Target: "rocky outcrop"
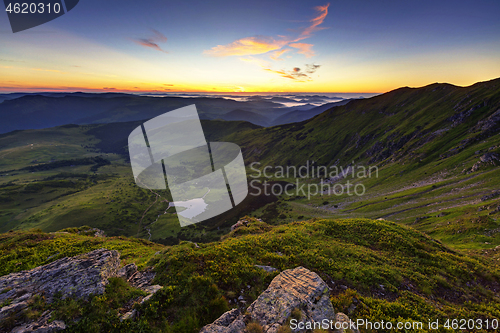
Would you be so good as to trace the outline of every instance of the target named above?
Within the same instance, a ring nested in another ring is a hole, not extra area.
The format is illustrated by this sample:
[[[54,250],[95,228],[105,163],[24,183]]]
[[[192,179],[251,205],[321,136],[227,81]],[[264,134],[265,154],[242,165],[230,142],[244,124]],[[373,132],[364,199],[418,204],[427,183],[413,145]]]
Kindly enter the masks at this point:
[[[108,277],[116,276],[120,264],[119,253],[116,251],[111,251],[104,249],[99,249],[79,256],[63,258],[46,265],[37,267],[31,270],[24,271],[7,275],[0,278],[0,290],[9,290],[0,295],[0,303],[3,303],[7,299],[23,297],[18,295],[26,295],[43,294],[50,304],[55,294],[59,292],[63,299],[69,296],[77,298],[85,298],[92,294],[102,294],[108,281]]]
[[[270,266],[262,265],[254,265],[254,266],[263,270],[269,273],[275,272],[279,270],[275,268]]]
[[[35,295],[43,295],[48,303],[52,302],[55,295],[59,294],[61,298],[71,297],[78,298],[86,298],[92,294],[103,294],[109,277],[116,276],[120,264],[119,253],[115,251],[111,251],[104,249],[100,249],[79,256],[63,258],[46,265],[37,267],[31,270],[14,273],[0,277],[0,304],[7,304],[0,309],[0,322],[8,317],[17,318],[29,305],[30,299]],[[50,313],[44,315],[36,321],[19,326],[14,328],[13,332],[51,332],[65,328],[64,322],[55,321],[47,324]]]
[[[33,322],[15,327],[10,333],[49,333],[56,332],[62,330],[66,328],[65,322],[59,320],[49,321],[51,314],[49,310],[47,310],[41,315],[39,319]]]
[[[245,313],[241,313],[237,308],[225,313],[213,323],[204,327],[200,333],[232,333],[243,332],[248,322],[255,322],[261,325],[264,333],[276,333],[281,326],[288,325],[288,321],[292,314],[299,320],[303,322],[320,322],[325,319],[334,321],[340,318],[335,313],[329,298],[329,288],[326,284],[317,274],[301,267],[284,271],[274,278],[269,286],[247,309]],[[305,330],[296,329],[292,332],[305,332]],[[344,314],[341,320],[348,320]]]
[[[479,130],[483,132],[498,132],[499,128],[500,120],[500,109],[499,109],[487,118],[482,120],[478,122],[474,129],[472,129],[476,131]]]
[[[483,165],[491,165],[495,166],[500,164],[500,157],[495,153],[487,153],[481,156],[479,161],[475,163],[471,169],[471,173],[472,172],[478,171]]]
[[[131,286],[142,290],[148,293],[139,303],[141,304],[147,301],[158,291],[163,287],[159,285],[151,285],[151,282],[155,276],[155,274],[150,266],[143,272],[138,271],[137,266],[133,263],[125,266],[118,271],[118,276],[126,280]],[[120,318],[120,320],[133,319],[136,314],[136,309],[124,313]]]
[[[86,298],[93,294],[103,294],[110,277],[121,277],[128,281],[132,286],[146,291],[149,295],[141,299],[141,303],[146,301],[162,287],[158,285],[150,285],[155,275],[151,268],[139,273],[135,264],[130,264],[120,269],[120,254],[116,251],[112,251],[105,249],[99,249],[78,256],[63,258],[46,265],[37,267],[31,270],[14,273],[0,277],[0,304],[5,304],[0,310],[0,322],[7,318],[20,318],[22,313],[29,305],[34,295],[43,295],[47,303],[52,303],[57,293],[63,299],[69,297],[77,299]],[[28,323],[19,324],[11,331],[16,333],[27,332],[54,332],[65,328],[64,322],[58,321],[47,322],[51,314],[46,312],[38,320]]]
[[[233,231],[241,227],[247,226],[249,222],[245,219],[240,219],[242,220],[237,221],[237,223],[235,223],[235,224],[231,226],[231,231]]]
[[[476,105],[470,108],[470,109],[455,113],[452,117],[451,117],[446,120],[451,122],[451,128],[456,127],[464,122],[474,111],[485,105],[482,103],[480,103]]]

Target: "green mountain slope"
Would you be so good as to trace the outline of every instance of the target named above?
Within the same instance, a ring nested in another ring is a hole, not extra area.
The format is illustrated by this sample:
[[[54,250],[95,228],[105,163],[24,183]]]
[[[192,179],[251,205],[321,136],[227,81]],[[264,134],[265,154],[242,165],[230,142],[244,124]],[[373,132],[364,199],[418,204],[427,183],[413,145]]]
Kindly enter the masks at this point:
[[[51,306],[57,318],[65,318],[71,332],[83,332],[90,329],[95,332],[197,332],[204,325],[211,322],[231,307],[248,305],[263,291],[278,272],[269,273],[254,265],[269,265],[280,270],[302,266],[319,274],[332,290],[331,299],[337,311],[345,311],[353,319],[359,318],[390,321],[417,321],[440,320],[443,325],[447,318],[478,318],[491,320],[500,316],[498,297],[500,272],[491,259],[457,253],[422,233],[392,222],[356,219],[342,220],[312,220],[275,227],[246,216],[248,224],[237,229],[220,242],[201,244],[186,242],[157,251],[159,246],[149,242],[123,238],[100,238],[75,234],[76,230],[65,233],[16,232],[4,234],[0,237],[2,274],[53,261],[65,255],[75,255],[99,247],[106,247],[120,251],[127,262],[139,260],[153,266],[157,274],[153,282],[164,286],[149,302],[135,306],[139,314],[134,319],[121,322],[118,318],[121,313],[129,310],[124,300],[119,303],[110,286],[105,295],[86,301],[56,303]],[[75,322],[66,319],[83,317]],[[48,306],[41,304],[41,312]]]
[[[199,241],[213,240],[226,233],[239,216],[251,213],[269,223],[284,223],[311,218],[354,217],[383,218],[410,224],[458,248],[491,248],[500,244],[499,225],[500,198],[494,194],[500,183],[499,159],[500,155],[500,79],[465,87],[458,87],[446,84],[434,84],[420,88],[402,88],[373,98],[351,101],[345,105],[332,108],[305,122],[265,128],[243,122],[201,121],[208,141],[226,141],[238,143],[243,149],[249,181],[253,180],[257,173],[250,163],[259,161],[261,170],[266,166],[299,167],[306,164],[326,167],[328,172],[298,180],[303,184],[314,185],[323,180],[331,181],[329,171],[333,167],[376,167],[374,176],[362,178],[351,173],[330,183],[362,185],[365,190],[363,196],[336,195],[331,192],[309,197],[300,193],[282,197],[278,203],[274,196],[250,196],[238,209],[204,223],[181,229],[168,207],[169,193],[145,191],[134,184],[127,155],[127,136],[141,121],[95,125],[67,125],[55,128],[11,132],[0,136],[0,230],[39,228],[48,231],[84,225],[102,228],[110,235],[128,235],[174,244],[183,239]],[[295,177],[277,177],[271,168],[271,179],[260,176],[259,180],[286,181],[297,183]],[[104,159],[101,164],[91,159],[97,156]]]
[[[248,170],[250,175],[263,181],[269,179],[284,179],[296,184],[298,176],[277,174],[280,168],[307,166],[311,176],[300,179],[300,183],[315,184],[331,179],[331,172],[342,166],[344,171],[350,166],[356,171],[354,175],[349,171],[343,179],[337,179],[330,184],[362,184],[366,190],[363,196],[325,194],[304,198],[302,193],[296,193],[268,210],[282,216],[281,220],[292,221],[304,216],[329,217],[327,216],[384,218],[407,223],[415,223],[418,228],[439,238],[443,237],[457,246],[490,247],[500,244],[497,234],[500,202],[495,194],[500,182],[500,79],[496,79],[466,87],[458,87],[446,84],[434,84],[421,88],[402,88],[370,99],[352,101],[346,105],[331,109],[310,120],[294,124],[256,129],[249,132],[232,134],[226,139],[239,143],[243,148],[247,163],[260,162]],[[357,174],[358,170],[376,166],[371,177]],[[459,221],[466,210],[468,219],[482,221],[475,224]],[[327,172],[317,173],[319,165],[326,167]],[[260,173],[267,165],[269,178]],[[259,216],[269,215],[264,209]]]
[[[85,126],[68,125],[47,129],[10,132],[0,136],[0,231],[5,232],[14,229],[40,228],[45,231],[55,231],[66,228],[87,225],[105,230],[108,236],[135,236],[170,244],[178,243],[180,238],[201,240],[218,239],[223,232],[228,232],[230,225],[236,222],[241,214],[275,200],[274,197],[248,198],[242,206],[207,222],[202,226],[181,229],[173,208],[168,209],[168,203],[171,199],[168,191],[150,191],[139,188],[134,181],[128,157],[128,134],[142,122],[128,122]],[[245,122],[207,121],[202,122],[207,141],[223,141],[225,136],[236,131],[242,132],[259,127]]]
[[[434,84],[420,88],[402,88],[371,98],[351,101],[346,105],[333,108],[309,120],[299,123],[260,129],[250,133],[232,135],[233,139],[246,147],[245,154],[248,161],[258,160],[262,163],[272,163],[276,165],[302,165],[308,160],[312,160],[321,165],[330,165],[337,161],[345,165],[353,160],[363,160],[371,163],[383,161],[397,161],[418,162],[424,164],[440,159],[442,154],[453,155],[498,133],[499,114],[494,115],[500,107],[500,78],[463,88],[445,84]]]

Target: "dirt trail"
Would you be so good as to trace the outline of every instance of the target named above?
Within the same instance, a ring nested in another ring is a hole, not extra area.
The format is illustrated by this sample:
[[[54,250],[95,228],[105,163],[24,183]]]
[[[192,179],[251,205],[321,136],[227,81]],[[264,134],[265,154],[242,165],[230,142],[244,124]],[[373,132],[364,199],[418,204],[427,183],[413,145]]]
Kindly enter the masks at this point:
[[[143,213],[138,226],[142,226],[143,220],[147,213],[158,201],[161,197],[161,195],[149,188],[144,184],[142,183],[151,193],[155,194],[155,200]],[[149,227],[153,224],[158,221],[158,220],[160,216],[159,214],[155,221],[146,226],[144,226],[144,228],[148,233],[149,236],[148,239],[150,241],[152,236],[151,233],[150,228],[147,227]],[[170,208],[170,202],[166,199],[163,200],[159,202],[165,202],[169,204],[165,212]]]

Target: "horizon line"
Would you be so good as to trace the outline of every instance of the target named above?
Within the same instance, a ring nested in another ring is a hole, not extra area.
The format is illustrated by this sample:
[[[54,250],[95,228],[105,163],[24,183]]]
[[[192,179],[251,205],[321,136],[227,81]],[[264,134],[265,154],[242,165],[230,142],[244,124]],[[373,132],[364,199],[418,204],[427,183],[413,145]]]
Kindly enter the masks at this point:
[[[59,93],[77,93],[100,94],[110,93],[123,94],[137,95],[142,94],[161,95],[176,94],[382,94],[390,91],[380,92],[342,92],[338,91],[328,92],[309,92],[305,91],[299,92],[290,91],[272,92],[267,91],[267,92],[262,91],[260,92],[238,92],[230,91],[226,92],[194,91],[176,91],[178,92],[171,91],[167,92],[147,91],[109,91],[105,90],[101,91],[88,91],[76,90],[74,91],[70,90],[52,91],[19,91],[1,92],[0,90],[0,95],[13,94],[37,94],[52,93],[50,94]]]

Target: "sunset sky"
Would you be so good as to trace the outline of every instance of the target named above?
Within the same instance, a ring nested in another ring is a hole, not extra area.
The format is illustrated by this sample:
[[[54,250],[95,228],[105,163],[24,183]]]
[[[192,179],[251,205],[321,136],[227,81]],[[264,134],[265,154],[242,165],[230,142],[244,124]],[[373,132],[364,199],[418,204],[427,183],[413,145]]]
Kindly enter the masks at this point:
[[[500,77],[500,0],[452,1],[417,1],[357,0],[324,2],[318,1],[156,1],[81,0],[74,9],[56,20],[31,29],[13,34],[5,12],[0,13],[0,92],[35,91],[224,92],[383,92],[403,86],[420,86],[436,82],[446,82],[458,85],[467,85]]]

